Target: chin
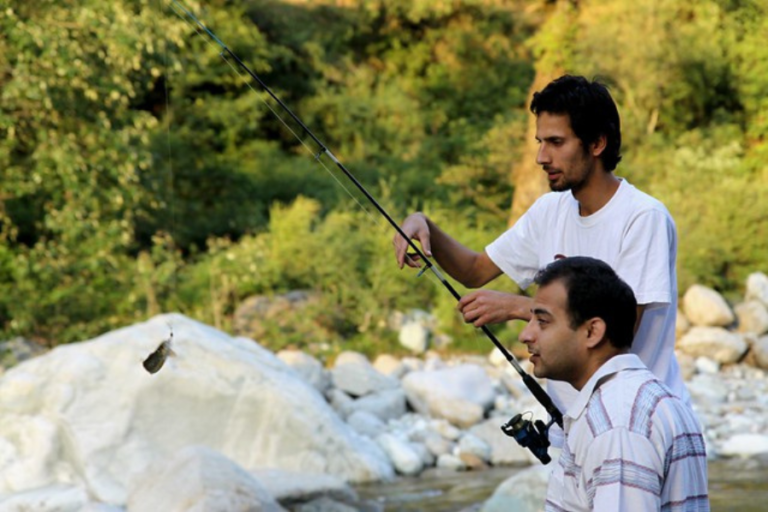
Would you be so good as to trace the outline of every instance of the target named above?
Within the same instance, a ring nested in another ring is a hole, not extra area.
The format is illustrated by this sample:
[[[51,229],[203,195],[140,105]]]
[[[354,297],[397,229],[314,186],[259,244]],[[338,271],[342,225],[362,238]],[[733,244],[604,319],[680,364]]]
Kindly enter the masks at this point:
[[[554,192],[562,192],[570,190],[572,188],[570,184],[566,183],[549,182],[549,186],[550,190]]]

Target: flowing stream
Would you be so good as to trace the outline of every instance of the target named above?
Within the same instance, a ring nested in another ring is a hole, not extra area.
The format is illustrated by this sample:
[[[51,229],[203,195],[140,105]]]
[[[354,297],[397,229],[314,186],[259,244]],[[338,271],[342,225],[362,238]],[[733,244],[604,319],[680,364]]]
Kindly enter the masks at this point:
[[[520,468],[498,468],[462,473],[430,470],[418,477],[397,479],[391,482],[365,485],[357,487],[360,496],[383,504],[386,512],[402,511],[453,512],[479,510],[479,505],[489,497],[500,483],[519,472]],[[724,459],[709,462],[709,490],[712,512],[763,512],[768,510],[768,459]]]

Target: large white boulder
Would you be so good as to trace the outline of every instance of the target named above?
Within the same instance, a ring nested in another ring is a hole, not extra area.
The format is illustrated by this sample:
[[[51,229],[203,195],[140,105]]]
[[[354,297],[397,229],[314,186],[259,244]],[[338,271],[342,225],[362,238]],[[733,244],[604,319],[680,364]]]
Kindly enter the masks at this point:
[[[128,512],[137,512],[159,510],[185,512],[280,512],[284,510],[262,484],[246,471],[230,460],[211,449],[199,446],[192,446],[183,449],[168,460],[161,460],[154,463],[136,479],[130,489],[127,507]]]
[[[65,345],[10,369],[0,379],[0,401],[3,405],[0,428],[0,495],[56,484],[82,486],[98,501],[115,504],[125,503],[127,485],[155,461],[165,459],[189,445],[203,445],[217,451],[247,470],[267,467],[335,475],[347,481],[356,482],[385,479],[394,475],[392,465],[375,443],[357,434],[343,422],[316,390],[279,359],[250,339],[233,337],[182,315],[171,314],[109,333],[88,342]],[[149,375],[140,363],[172,329],[175,355],[157,374]]]

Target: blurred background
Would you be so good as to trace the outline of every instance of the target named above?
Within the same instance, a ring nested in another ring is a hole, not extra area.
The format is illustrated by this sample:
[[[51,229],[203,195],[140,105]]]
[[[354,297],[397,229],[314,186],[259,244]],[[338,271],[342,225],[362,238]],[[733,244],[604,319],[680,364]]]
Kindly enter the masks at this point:
[[[397,350],[397,333],[388,327],[395,312],[416,308],[431,310],[452,350],[490,350],[489,344],[469,335],[454,312],[455,300],[437,283],[397,270],[391,248],[392,230],[370,207],[361,208],[268,109],[263,100],[204,37],[167,2],[156,0],[11,0],[0,9],[0,338],[23,336],[48,347],[79,340],[168,311],[177,311],[223,330],[244,332],[274,351],[291,346],[320,355],[346,349],[368,353]],[[762,0],[463,0],[213,0],[186,4],[285,101],[398,220],[416,209],[425,211],[465,244],[481,250],[548,189],[535,163],[534,118],[527,110],[531,94],[562,73],[580,74],[606,82],[617,101],[623,122],[624,159],[615,173],[666,203],[679,230],[679,290],[699,282],[729,297],[741,296],[747,274],[767,267],[768,244],[768,5]],[[311,299],[302,306],[262,317],[257,331],[237,323],[238,310],[245,302],[298,292]],[[514,326],[499,326],[500,334],[514,338]]]

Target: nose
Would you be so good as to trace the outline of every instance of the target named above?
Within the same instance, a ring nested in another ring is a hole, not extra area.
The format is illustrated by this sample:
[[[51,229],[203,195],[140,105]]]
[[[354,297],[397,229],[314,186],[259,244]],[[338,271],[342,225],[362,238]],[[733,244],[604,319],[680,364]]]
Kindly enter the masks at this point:
[[[518,338],[520,342],[526,345],[529,345],[535,341],[534,334],[534,330],[532,326],[533,324],[533,319],[527,323],[525,327],[520,333]]]
[[[551,160],[548,152],[546,149],[546,145],[542,141],[538,148],[536,162],[540,165],[545,165],[551,163]]]

